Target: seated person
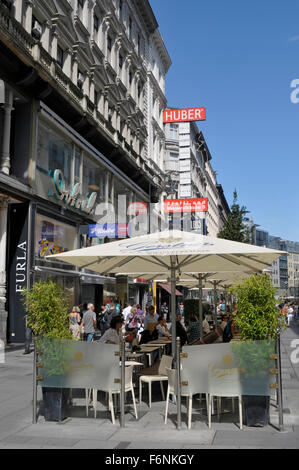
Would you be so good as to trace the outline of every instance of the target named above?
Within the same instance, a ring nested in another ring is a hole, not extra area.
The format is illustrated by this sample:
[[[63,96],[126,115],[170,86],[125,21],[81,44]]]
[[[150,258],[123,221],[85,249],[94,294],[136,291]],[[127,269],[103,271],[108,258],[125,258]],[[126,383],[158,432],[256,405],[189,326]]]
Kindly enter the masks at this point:
[[[211,332],[211,328],[209,323],[206,318],[204,314],[203,317],[203,334],[206,335],[210,333]]]
[[[154,306],[150,306],[148,312],[149,313],[145,316],[144,323],[144,329],[146,330],[150,328],[151,329],[152,329],[152,325],[155,325],[155,328],[158,322],[159,315],[155,313],[155,309]]]
[[[100,340],[95,342],[101,343],[112,344],[119,344],[120,342],[120,338],[119,333],[122,328],[123,322],[123,318],[120,316],[116,316],[111,319],[110,327],[104,334],[100,339]],[[136,332],[137,331],[133,331],[133,332],[126,333],[126,336],[127,340],[133,340],[133,337]]]
[[[184,346],[188,341],[187,333],[185,328],[182,324],[181,322],[182,318],[181,314],[177,314],[176,329],[176,337],[179,337],[181,342],[181,346]]]
[[[192,343],[200,339],[200,322],[196,316],[192,314],[191,319],[190,317],[191,322],[187,330],[187,332],[189,339],[189,343]]]
[[[158,323],[156,327],[156,329],[158,332],[158,336],[159,338],[164,337],[170,338],[170,333],[167,326],[166,320],[163,314],[158,318]]]

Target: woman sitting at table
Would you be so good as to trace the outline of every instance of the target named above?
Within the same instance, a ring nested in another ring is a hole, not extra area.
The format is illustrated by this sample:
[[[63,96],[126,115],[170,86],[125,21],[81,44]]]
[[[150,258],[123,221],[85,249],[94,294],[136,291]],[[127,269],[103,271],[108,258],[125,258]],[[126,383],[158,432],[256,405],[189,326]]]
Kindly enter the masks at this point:
[[[104,334],[100,339],[100,340],[95,342],[101,343],[112,344],[119,344],[119,332],[122,327],[123,323],[123,318],[120,316],[116,316],[111,319],[110,327]],[[126,333],[126,340],[133,340],[134,334],[136,334],[136,331],[131,331],[133,332]]]

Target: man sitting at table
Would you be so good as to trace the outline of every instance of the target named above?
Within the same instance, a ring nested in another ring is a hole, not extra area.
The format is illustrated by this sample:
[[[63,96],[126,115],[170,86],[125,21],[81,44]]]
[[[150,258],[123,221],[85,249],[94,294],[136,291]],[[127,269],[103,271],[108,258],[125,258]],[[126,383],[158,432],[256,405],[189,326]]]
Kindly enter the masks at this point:
[[[144,344],[150,342],[148,341],[156,340],[158,337],[158,332],[156,331],[156,327],[158,323],[159,315],[155,313],[155,309],[153,306],[149,307],[149,312],[146,316],[144,320],[144,330],[141,334],[140,344]]]
[[[160,338],[165,337],[169,339],[170,337],[170,333],[167,326],[166,320],[163,314],[158,318],[158,323],[156,327],[156,329],[158,332],[158,337]]]
[[[155,328],[158,322],[159,316],[159,315],[155,313],[155,309],[154,306],[150,306],[147,314],[144,320],[144,329],[147,330],[145,329],[151,330]]]

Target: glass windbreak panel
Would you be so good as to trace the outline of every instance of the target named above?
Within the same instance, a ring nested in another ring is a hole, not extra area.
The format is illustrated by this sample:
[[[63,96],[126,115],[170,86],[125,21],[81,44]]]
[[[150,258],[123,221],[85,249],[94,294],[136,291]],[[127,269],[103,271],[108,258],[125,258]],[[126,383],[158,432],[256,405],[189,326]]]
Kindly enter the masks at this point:
[[[231,343],[232,353],[234,357],[240,373],[240,378],[242,390],[242,395],[260,395],[264,396],[271,395],[271,385],[275,383],[275,361],[272,356],[275,355],[275,342],[271,340],[267,341],[237,342],[236,343]]]
[[[219,393],[237,395],[251,395],[270,396],[272,392],[271,385],[275,383],[275,374],[272,373],[275,367],[275,360],[272,358],[275,353],[275,341],[267,340],[268,341],[235,342],[220,344],[193,346],[188,346],[183,348],[183,352],[187,354],[187,358],[182,358],[182,381],[188,383],[188,388],[192,390],[192,393]],[[186,390],[183,386],[182,393]]]
[[[52,255],[67,251],[73,250],[77,248],[77,232],[76,227],[69,225],[37,213],[35,228],[35,259],[39,261],[45,260],[47,255]]]
[[[119,346],[97,343],[89,343],[81,341],[52,339],[53,338],[37,338],[37,350],[42,353],[39,358],[43,365],[38,370],[38,375],[43,378],[39,385],[43,387],[64,388],[95,388],[102,391],[115,390],[120,390],[120,369],[119,358],[116,354],[119,350]]]
[[[49,123],[40,119],[38,125],[37,152],[36,171],[37,169],[36,179],[37,191],[41,196],[48,197],[49,191],[52,187],[52,183],[51,179],[55,170],[61,170],[67,187],[69,187],[71,183],[71,170],[72,148],[72,141],[68,138],[58,131],[53,129]]]

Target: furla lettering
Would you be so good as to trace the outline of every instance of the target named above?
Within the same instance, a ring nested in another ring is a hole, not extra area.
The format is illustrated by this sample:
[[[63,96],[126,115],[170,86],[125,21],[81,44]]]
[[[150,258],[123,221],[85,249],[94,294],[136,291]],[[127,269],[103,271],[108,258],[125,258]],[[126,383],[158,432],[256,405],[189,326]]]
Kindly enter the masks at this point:
[[[17,250],[17,256],[18,254],[16,261],[17,261],[16,266],[16,293],[18,293],[22,292],[26,284],[26,277],[27,255],[27,243],[26,241],[18,245]]]

